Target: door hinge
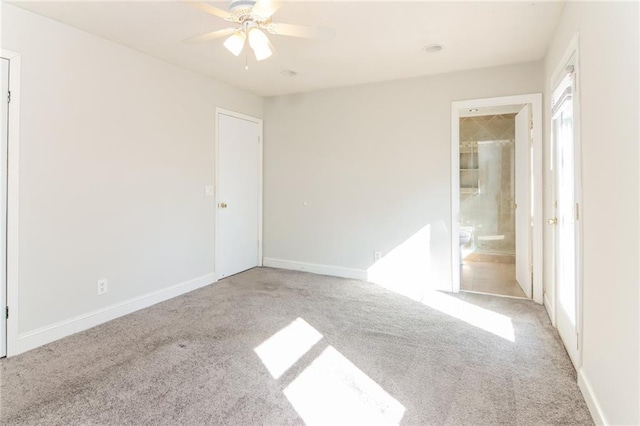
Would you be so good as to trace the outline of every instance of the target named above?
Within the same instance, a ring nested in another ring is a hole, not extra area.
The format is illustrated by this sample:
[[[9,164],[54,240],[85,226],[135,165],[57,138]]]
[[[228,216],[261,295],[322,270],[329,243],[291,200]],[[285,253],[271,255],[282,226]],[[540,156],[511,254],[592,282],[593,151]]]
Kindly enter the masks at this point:
[[[530,121],[530,128],[529,126],[530,134],[530,144],[533,145],[534,134],[534,130],[533,121]]]
[[[579,220],[580,218],[580,212],[579,203],[576,203],[576,220]]]
[[[7,103],[10,103],[11,101],[11,91],[8,91],[7,94]]]
[[[6,310],[6,319],[10,318],[9,317],[9,308],[7,305]]]

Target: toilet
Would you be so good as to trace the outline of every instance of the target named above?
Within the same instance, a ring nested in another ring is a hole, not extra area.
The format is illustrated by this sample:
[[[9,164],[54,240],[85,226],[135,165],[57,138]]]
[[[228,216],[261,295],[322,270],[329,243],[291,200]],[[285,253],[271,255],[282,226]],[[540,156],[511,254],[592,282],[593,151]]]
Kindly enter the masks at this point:
[[[472,227],[460,227],[459,235],[460,249],[460,264],[462,267],[463,261],[463,255],[462,246],[467,244],[471,241],[472,233]]]

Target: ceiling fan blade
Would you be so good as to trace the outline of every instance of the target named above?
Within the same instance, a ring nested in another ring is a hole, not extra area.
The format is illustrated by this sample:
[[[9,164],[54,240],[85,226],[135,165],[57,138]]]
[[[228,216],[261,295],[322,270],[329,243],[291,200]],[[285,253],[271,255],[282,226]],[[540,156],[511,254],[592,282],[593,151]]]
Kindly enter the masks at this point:
[[[228,28],[224,29],[215,31],[197,36],[186,39],[181,42],[189,44],[195,44],[205,42],[227,36],[232,34],[239,29],[235,28]]]
[[[329,40],[335,37],[335,30],[327,28],[305,26],[299,25],[280,23],[270,23],[267,27],[268,31],[273,34],[319,40]]]
[[[272,16],[282,5],[278,1],[272,0],[258,0],[254,5],[252,9],[252,14],[261,18],[265,20]]]
[[[195,8],[209,14],[231,21],[235,21],[236,19],[232,14],[227,11],[217,8],[208,4],[196,1],[187,0],[183,0],[183,2],[194,8]]]

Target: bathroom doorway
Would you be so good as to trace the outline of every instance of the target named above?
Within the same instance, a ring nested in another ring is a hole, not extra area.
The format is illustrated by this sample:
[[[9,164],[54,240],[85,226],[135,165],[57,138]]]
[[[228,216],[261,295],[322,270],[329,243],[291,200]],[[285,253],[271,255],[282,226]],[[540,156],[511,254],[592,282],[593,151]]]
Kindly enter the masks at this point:
[[[520,96],[453,103],[452,118],[452,219],[454,235],[453,262],[454,291],[465,291],[531,299],[542,302],[541,271],[536,274],[536,269],[541,266],[541,194],[540,190],[541,160],[538,155],[541,145],[541,95],[524,95]]]
[[[530,231],[525,219],[522,229],[516,229],[517,210],[526,210],[526,200],[517,200],[516,186],[528,193],[526,176],[521,175],[529,171],[526,162],[518,161],[523,155],[522,150],[530,146],[526,129],[529,121],[527,105],[514,105],[491,111],[476,108],[461,112],[460,125],[460,230],[465,239],[461,245],[462,256],[460,290],[525,298],[530,292],[531,281],[527,274],[516,280],[516,234],[524,232],[528,235]],[[519,268],[529,270],[529,238],[519,238],[520,248],[524,255],[525,266],[518,264]],[[516,133],[526,139],[519,140],[516,148]],[[516,130],[516,122],[525,128]]]

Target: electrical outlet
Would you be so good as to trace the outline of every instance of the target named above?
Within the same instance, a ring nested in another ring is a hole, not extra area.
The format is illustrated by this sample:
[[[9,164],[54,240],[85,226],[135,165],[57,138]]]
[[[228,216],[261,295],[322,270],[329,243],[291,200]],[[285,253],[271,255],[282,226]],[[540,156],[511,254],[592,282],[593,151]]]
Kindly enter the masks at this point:
[[[97,291],[98,295],[100,295],[106,293],[108,290],[108,283],[107,279],[102,279],[97,281]]]
[[[374,251],[374,261],[376,262],[380,260],[381,260],[382,256],[382,252],[380,251]]]

